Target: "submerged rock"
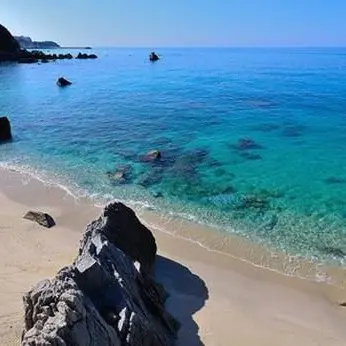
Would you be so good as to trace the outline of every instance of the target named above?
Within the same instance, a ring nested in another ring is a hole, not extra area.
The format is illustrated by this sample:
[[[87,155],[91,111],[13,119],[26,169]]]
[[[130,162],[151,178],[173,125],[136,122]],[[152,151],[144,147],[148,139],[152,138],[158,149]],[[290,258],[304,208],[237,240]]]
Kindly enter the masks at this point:
[[[111,181],[119,184],[123,184],[129,182],[131,178],[131,166],[129,165],[123,165],[125,166],[120,166],[116,168],[114,172],[107,172],[107,174]]]
[[[262,156],[258,154],[247,152],[242,152],[241,151],[240,156],[243,158],[247,160],[252,160],[250,161],[257,160],[261,160],[262,158]]]
[[[158,61],[159,59],[158,55],[154,52],[151,52],[149,56],[149,60],[153,62]]]
[[[153,193],[152,191],[152,196],[155,198],[162,198],[163,196],[162,192],[158,191],[154,191]]]
[[[332,256],[341,258],[346,257],[346,252],[343,250],[339,248],[330,246],[326,246],[319,249],[326,254],[332,255]]]
[[[160,151],[158,150],[151,150],[141,157],[141,161],[146,162],[153,162],[158,161],[160,160],[162,156]]]
[[[53,218],[48,214],[40,212],[29,211],[24,217],[24,219],[27,219],[36,222],[42,226],[47,227],[45,228],[50,228],[54,226],[55,226],[55,222]]]
[[[286,125],[282,131],[282,136],[287,137],[300,137],[302,136],[304,131],[305,131],[305,126],[297,124],[288,124],[290,125]]]
[[[58,77],[57,84],[60,87],[64,87],[68,86],[72,84],[72,82],[71,82],[66,79],[62,77],[60,77],[59,79]]]
[[[253,140],[250,138],[242,138],[238,140],[238,143],[233,146],[235,149],[240,150],[260,149],[262,148],[262,146],[258,144]]]
[[[12,138],[11,127],[9,119],[6,117],[0,117],[0,142],[7,141],[11,140]]]
[[[243,195],[237,207],[237,209],[252,209],[263,210],[267,209],[269,205],[269,201],[266,199],[260,196],[254,195],[245,195],[244,197]]]
[[[346,183],[346,180],[344,178],[336,177],[329,177],[324,180],[326,182],[324,183],[331,184],[342,184]]]
[[[147,188],[153,185],[159,184],[163,178],[163,174],[164,172],[162,167],[152,167],[150,170],[141,175],[138,179],[138,184],[146,188]]]
[[[102,217],[88,225],[83,237],[77,257],[73,264],[61,270],[53,280],[46,280],[40,283],[24,296],[25,316],[25,324],[21,345],[28,345],[121,346],[166,346],[173,345],[178,327],[176,320],[167,313],[164,306],[167,295],[162,285],[156,283],[151,275],[156,253],[155,239],[147,228],[141,224],[132,210],[120,203],[115,203],[106,207]]]

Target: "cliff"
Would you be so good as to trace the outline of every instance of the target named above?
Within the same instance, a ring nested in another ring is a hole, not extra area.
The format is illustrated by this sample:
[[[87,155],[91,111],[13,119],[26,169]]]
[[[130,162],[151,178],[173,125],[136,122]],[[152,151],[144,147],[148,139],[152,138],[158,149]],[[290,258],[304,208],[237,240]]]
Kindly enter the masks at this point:
[[[16,54],[18,54],[20,50],[20,47],[18,43],[11,34],[5,27],[0,24],[0,61],[11,60],[15,60]]]

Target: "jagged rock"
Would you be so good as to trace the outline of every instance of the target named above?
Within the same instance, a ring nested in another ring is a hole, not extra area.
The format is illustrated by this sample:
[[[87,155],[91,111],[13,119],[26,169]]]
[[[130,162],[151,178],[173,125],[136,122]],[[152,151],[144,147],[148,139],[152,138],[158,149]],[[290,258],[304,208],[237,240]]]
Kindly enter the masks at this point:
[[[154,52],[151,52],[149,56],[149,60],[153,62],[158,61],[159,59],[158,55]]]
[[[25,318],[25,326],[22,339],[22,346],[56,345],[77,346],[168,346],[173,344],[179,324],[163,309],[167,295],[163,287],[155,282],[150,273],[154,262],[156,251],[155,240],[149,230],[141,224],[132,210],[121,203],[115,203],[106,207],[102,217],[88,225],[83,237],[77,257],[72,265],[61,270],[53,280],[47,280],[40,283],[24,296]]]
[[[10,122],[8,118],[6,117],[0,117],[0,142],[4,141],[8,141],[12,139],[11,128]]]
[[[51,228],[51,227],[55,226],[55,222],[53,218],[49,215],[45,213],[39,212],[30,211],[23,217],[26,219],[36,222],[41,225],[47,228]]]
[[[72,84],[71,82],[62,77],[60,77],[59,79],[58,77],[57,84],[59,87],[63,87],[68,86]]]

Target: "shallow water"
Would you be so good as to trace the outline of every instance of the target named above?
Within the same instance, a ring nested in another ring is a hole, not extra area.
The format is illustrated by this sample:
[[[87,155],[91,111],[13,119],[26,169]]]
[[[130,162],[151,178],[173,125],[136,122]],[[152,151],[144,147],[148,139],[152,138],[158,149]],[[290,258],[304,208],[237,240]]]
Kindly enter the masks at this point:
[[[217,226],[225,232],[233,232],[293,255],[302,255],[320,262],[342,262],[346,249],[346,100],[346,49],[161,49],[161,61],[154,64],[148,62],[146,49],[99,49],[97,61],[67,61],[38,65],[0,65],[0,111],[11,118],[15,141],[0,147],[1,164],[26,168],[68,186],[76,193],[86,193],[101,201],[117,198],[135,202],[178,218],[186,218]],[[141,161],[141,156],[153,148],[162,151],[162,159],[153,163]],[[64,76],[74,83],[71,87],[60,89],[54,84],[58,76]],[[123,180],[112,179],[118,168],[127,168]]]

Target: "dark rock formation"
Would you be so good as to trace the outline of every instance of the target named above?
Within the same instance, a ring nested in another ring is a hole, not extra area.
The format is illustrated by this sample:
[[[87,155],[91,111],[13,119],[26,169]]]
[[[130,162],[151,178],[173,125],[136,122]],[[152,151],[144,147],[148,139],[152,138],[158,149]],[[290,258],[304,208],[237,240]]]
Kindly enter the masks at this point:
[[[104,215],[87,226],[77,257],[72,265],[61,270],[53,280],[47,280],[40,283],[24,297],[25,315],[25,326],[22,339],[22,345],[29,346],[35,345],[114,346],[166,346],[173,345],[179,324],[163,309],[167,295],[163,287],[155,282],[151,275],[156,252],[155,240],[149,230],[139,222],[133,211],[120,203],[114,203],[105,208]]]
[[[160,160],[162,156],[160,151],[158,150],[152,150],[150,151],[141,157],[141,161],[146,162],[152,162]]]
[[[76,57],[76,59],[96,59],[97,57],[97,55],[93,54],[79,53]]]
[[[28,56],[30,57],[21,57],[18,59],[18,63],[24,64],[28,64],[37,63],[39,60],[33,56]]]
[[[0,117],[0,142],[7,141],[11,140],[12,138],[11,130],[11,126],[8,118],[6,117]]]
[[[45,228],[50,228],[54,226],[55,226],[55,222],[53,218],[49,215],[45,213],[39,212],[29,211],[24,217],[24,219],[27,219],[36,222],[42,226],[47,227]]]
[[[151,52],[149,56],[149,60],[153,62],[158,61],[159,59],[158,55],[154,52]]]
[[[7,61],[16,60],[16,55],[20,50],[19,44],[18,43],[11,34],[5,27],[0,24],[0,62],[3,61]]]
[[[32,41],[29,37],[25,37],[21,36],[16,38],[12,36],[10,32],[6,28],[0,24],[0,62],[6,61],[10,61],[22,63],[36,63],[40,61],[45,62],[60,59],[72,59],[73,57],[70,53],[66,54],[47,54],[40,50],[27,51],[26,49],[34,49],[59,48],[60,46],[55,43],[51,41],[39,42]],[[83,54],[79,53],[77,58],[86,59],[95,59],[98,57],[94,54]],[[18,40],[20,43],[19,45]]]
[[[64,87],[68,86],[72,84],[71,82],[62,77],[60,77],[59,79],[58,77],[57,84],[60,87]]]
[[[20,36],[14,36],[15,39],[18,43],[22,49],[53,49],[60,48],[60,44],[59,46],[56,42],[50,41],[33,41],[30,37]]]

